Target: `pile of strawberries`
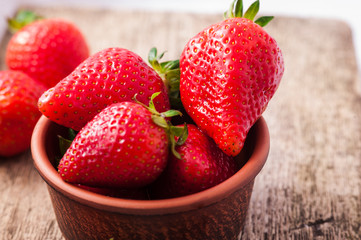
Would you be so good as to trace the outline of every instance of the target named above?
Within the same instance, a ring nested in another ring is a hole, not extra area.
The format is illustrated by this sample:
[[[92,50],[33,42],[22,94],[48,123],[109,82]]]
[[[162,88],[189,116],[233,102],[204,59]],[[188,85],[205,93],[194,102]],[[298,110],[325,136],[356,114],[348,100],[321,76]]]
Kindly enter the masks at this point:
[[[37,106],[41,113],[52,121],[69,129],[69,135],[60,137],[62,156],[57,167],[60,176],[67,182],[98,193],[118,197],[144,199],[154,199],[178,197],[198,192],[216,185],[231,177],[238,169],[235,159],[242,149],[249,130],[262,114],[277,88],[284,72],[284,64],[282,54],[276,42],[263,28],[273,17],[261,17],[254,21],[259,9],[259,1],[254,2],[244,14],[242,1],[235,0],[225,15],[225,20],[207,27],[187,42],[179,60],[161,62],[162,55],[154,47],[149,54],[149,65],[135,53],[123,48],[107,48],[88,57],[88,49],[82,35],[72,28],[61,27],[70,33],[54,37],[55,33],[61,34],[58,26],[65,23],[55,20],[38,20],[19,31],[8,44],[7,61],[9,68],[22,71],[48,87],[38,100]],[[34,46],[38,40],[28,40],[32,47],[25,48],[21,43],[26,36],[47,37],[48,47]],[[68,65],[57,58],[62,54],[70,54],[75,61]],[[44,27],[50,34],[31,34],[36,31],[41,32]],[[33,91],[34,86],[39,84],[29,84],[29,91]],[[24,49],[37,48],[31,53]],[[4,137],[0,134],[0,140],[4,141]]]
[[[8,69],[0,71],[0,157],[11,157],[21,153],[29,148],[32,131],[41,114],[37,107],[37,103],[38,99],[45,90],[54,85],[73,71],[75,67],[89,56],[89,52],[87,44],[82,34],[74,24],[58,19],[43,19],[31,12],[27,11],[20,11],[14,19],[9,19],[9,29],[15,33],[10,40],[7,46],[5,59]]]

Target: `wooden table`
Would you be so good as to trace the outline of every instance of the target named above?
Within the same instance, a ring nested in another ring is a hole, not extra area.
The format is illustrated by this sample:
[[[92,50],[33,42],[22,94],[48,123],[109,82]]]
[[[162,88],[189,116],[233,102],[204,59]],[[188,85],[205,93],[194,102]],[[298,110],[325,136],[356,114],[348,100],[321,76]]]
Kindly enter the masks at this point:
[[[361,101],[359,91],[359,78],[352,41],[352,32],[345,23],[330,19],[306,19],[286,17],[278,17],[265,28],[278,42],[284,54],[286,70],[280,87],[270,104],[264,115],[269,126],[271,138],[271,149],[267,163],[256,180],[248,214],[240,239],[361,239]],[[183,13],[130,12],[118,10],[94,9],[82,9],[31,7],[46,17],[62,17],[75,22],[82,30],[88,39],[93,53],[107,47],[119,46],[132,50],[146,59],[149,48],[157,46],[160,51],[167,50],[166,58],[173,59],[178,57],[187,40],[205,27],[222,19],[221,15],[198,15]],[[34,169],[30,151],[13,158],[0,160],[0,240],[20,239],[63,239],[58,228],[45,184]],[[1,43],[1,68],[4,69],[4,50],[10,35],[6,35]]]

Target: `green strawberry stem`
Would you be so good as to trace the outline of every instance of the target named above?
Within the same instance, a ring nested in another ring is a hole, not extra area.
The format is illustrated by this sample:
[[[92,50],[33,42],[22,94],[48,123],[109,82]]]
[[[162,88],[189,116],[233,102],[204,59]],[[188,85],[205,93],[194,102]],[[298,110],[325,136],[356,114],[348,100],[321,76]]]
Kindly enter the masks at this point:
[[[259,11],[260,5],[260,4],[259,0],[257,0],[253,3],[251,5],[246,11],[247,12],[243,13],[243,1],[241,0],[234,0],[227,11],[223,14],[226,19],[228,18],[241,17],[246,18],[253,21]],[[272,16],[263,16],[254,21],[254,22],[262,27],[266,26],[274,17]]]
[[[136,95],[134,96],[134,100],[141,105],[147,109],[152,113],[152,119],[155,124],[163,128],[166,132],[169,139],[171,150],[174,156],[181,160],[180,154],[175,150],[175,146],[182,145],[186,141],[188,134],[188,129],[186,124],[183,126],[173,126],[167,118],[169,118],[180,115],[181,117],[182,113],[177,110],[169,110],[165,112],[160,113],[156,110],[153,102],[154,98],[158,96],[161,92],[157,92],[152,95],[148,106],[140,102],[136,99]]]
[[[59,144],[60,156],[58,156],[55,158],[56,164],[55,162],[55,166],[58,166],[59,162],[64,154],[65,154],[67,150],[70,146],[75,137],[76,137],[77,133],[77,132],[70,128],[68,128],[68,134],[66,137],[59,135],[57,135],[57,136],[59,140]]]
[[[72,140],[66,138],[60,135],[58,135],[59,142],[60,152],[61,156],[63,156],[68,148],[69,148],[72,142]]]
[[[18,31],[25,26],[35,21],[44,18],[40,16],[31,11],[25,10],[19,10],[16,14],[14,18],[9,18],[7,19],[8,25],[8,27],[11,33],[14,33]]]
[[[182,110],[183,106],[180,97],[179,87],[180,81],[180,76],[179,59],[170,61],[160,62],[161,58],[164,56],[165,52],[158,55],[157,50],[154,46],[150,51],[148,55],[148,61],[153,68],[160,76],[163,80],[168,90],[168,94],[171,106],[171,108],[176,109]]]

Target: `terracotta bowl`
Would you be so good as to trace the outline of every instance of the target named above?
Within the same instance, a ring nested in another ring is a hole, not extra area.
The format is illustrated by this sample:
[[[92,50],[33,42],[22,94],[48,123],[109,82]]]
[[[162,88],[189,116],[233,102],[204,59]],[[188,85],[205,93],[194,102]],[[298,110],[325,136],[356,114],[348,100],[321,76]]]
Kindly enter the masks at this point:
[[[205,191],[183,197],[161,200],[133,200],[108,197],[88,191],[66,183],[61,179],[53,165],[52,159],[58,154],[57,134],[64,132],[64,128],[52,122],[45,117],[41,117],[34,130],[31,146],[35,166],[41,176],[47,184],[57,221],[65,239],[71,240],[98,239],[108,240],[113,238],[114,240],[123,239],[129,240],[134,239],[176,239],[237,239],[242,229],[249,204],[255,178],[261,170],[267,159],[270,144],[268,128],[265,120],[261,117],[249,132],[245,146],[239,157],[240,170],[232,177],[220,184]]]

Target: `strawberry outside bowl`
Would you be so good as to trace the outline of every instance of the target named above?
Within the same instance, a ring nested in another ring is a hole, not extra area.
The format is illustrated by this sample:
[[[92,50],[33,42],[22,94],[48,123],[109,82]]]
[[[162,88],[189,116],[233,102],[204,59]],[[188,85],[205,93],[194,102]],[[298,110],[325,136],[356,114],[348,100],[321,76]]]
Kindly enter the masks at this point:
[[[43,116],[39,120],[33,132],[31,147],[34,164],[38,172],[46,183],[57,221],[64,238],[68,240],[101,239],[107,240],[112,239],[140,240],[165,239],[178,240],[195,239],[199,240],[208,239],[237,239],[243,227],[253,188],[255,178],[259,173],[267,160],[270,144],[270,139],[267,124],[262,116],[250,130],[244,147],[237,159],[240,169],[235,175],[218,185],[198,193],[182,197],[158,200],[135,200],[110,197],[91,192],[67,183],[63,181],[54,166],[55,157],[59,154],[57,135],[66,132],[65,128],[54,123]]]

